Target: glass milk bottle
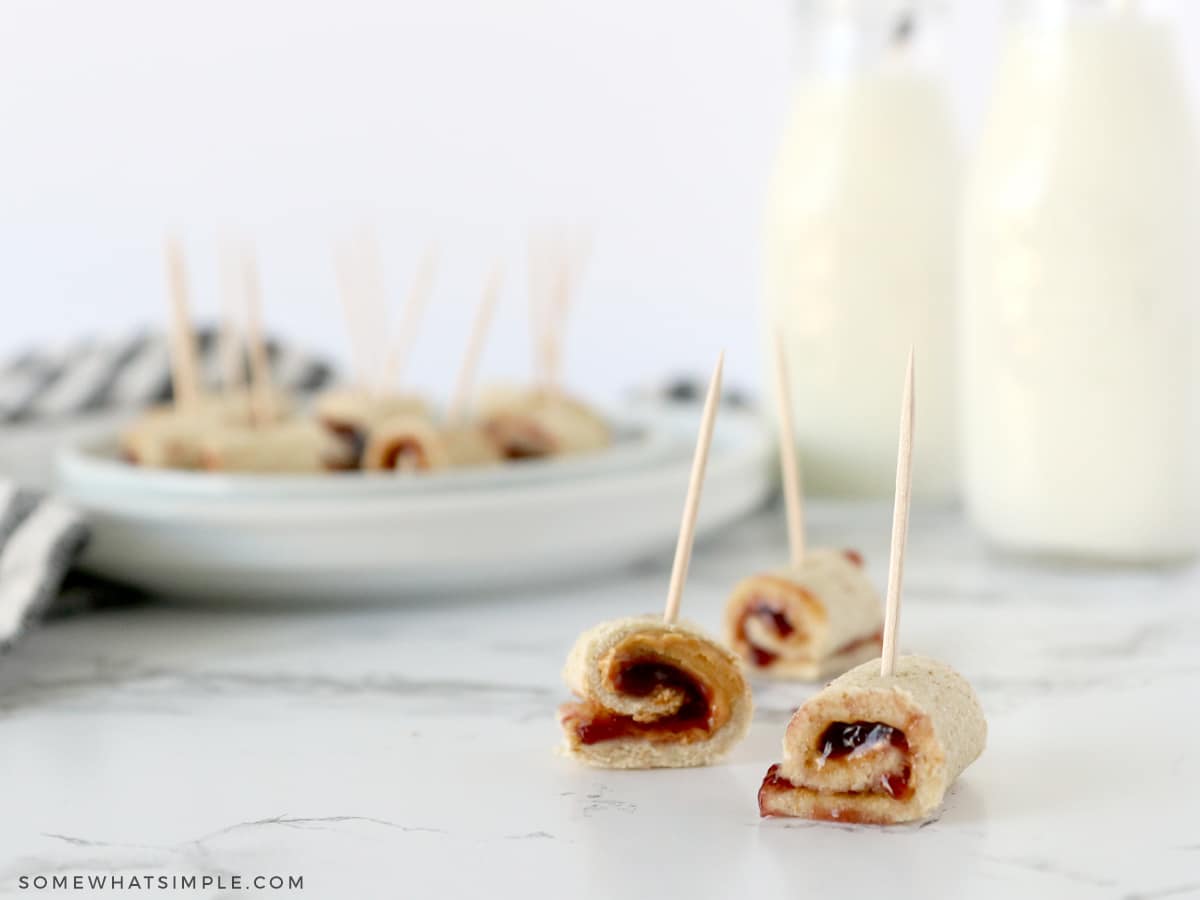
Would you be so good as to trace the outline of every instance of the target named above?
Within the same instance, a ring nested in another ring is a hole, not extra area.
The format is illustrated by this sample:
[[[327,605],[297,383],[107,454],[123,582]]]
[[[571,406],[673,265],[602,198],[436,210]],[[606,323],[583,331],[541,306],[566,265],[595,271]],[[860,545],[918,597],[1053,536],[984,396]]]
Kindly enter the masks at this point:
[[[963,365],[965,485],[969,509],[982,530],[1003,545],[1053,554],[1137,561],[1189,556],[1200,542],[1200,382],[1197,307],[1200,302],[1200,188],[1192,114],[1168,21],[1151,16],[1138,2],[1047,2],[1021,4],[1006,44],[970,185],[965,220],[965,291]]]
[[[812,0],[802,4],[803,63],[769,190],[765,241],[766,329],[780,328],[788,352],[795,422],[807,488],[822,494],[889,497],[894,489],[898,404],[909,345],[915,345],[920,387],[913,490],[918,498],[948,498],[957,491],[954,359],[958,169],[956,138],[947,96],[936,71],[935,4],[881,0]]]

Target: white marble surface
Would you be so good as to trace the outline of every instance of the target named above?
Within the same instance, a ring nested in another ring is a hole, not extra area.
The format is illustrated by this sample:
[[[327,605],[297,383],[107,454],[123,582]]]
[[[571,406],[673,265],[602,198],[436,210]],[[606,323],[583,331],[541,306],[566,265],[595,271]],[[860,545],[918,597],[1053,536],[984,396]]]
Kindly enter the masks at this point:
[[[1194,771],[1200,754],[1200,575],[1195,571],[1057,570],[990,556],[952,514],[916,514],[912,528],[902,646],[942,657],[965,673],[980,692],[990,723],[989,748],[953,789],[941,814],[925,825],[885,829],[758,819],[755,794],[791,710],[811,688],[764,686],[751,734],[726,765],[702,770],[615,773],[589,770],[553,755],[561,662],[576,633],[597,620],[658,607],[666,584],[666,559],[623,576],[588,584],[418,607],[281,614],[152,607],[52,622],[0,659],[0,896],[53,895],[19,889],[22,874],[302,874],[305,897],[547,896],[691,896],[695,897],[1200,897],[1200,792]],[[697,550],[684,614],[714,627],[725,592],[739,576],[776,561],[783,549],[780,514],[776,510]],[[814,539],[862,548],[877,582],[883,578],[888,509],[816,509]],[[250,896],[254,891],[213,888],[180,896]]]

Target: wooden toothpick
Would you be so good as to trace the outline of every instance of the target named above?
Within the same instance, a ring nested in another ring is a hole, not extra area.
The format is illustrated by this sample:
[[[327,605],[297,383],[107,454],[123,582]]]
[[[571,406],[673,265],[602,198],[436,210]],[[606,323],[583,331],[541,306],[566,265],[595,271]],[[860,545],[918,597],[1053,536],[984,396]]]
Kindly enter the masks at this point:
[[[437,267],[438,253],[436,247],[430,247],[423,255],[406,301],[403,314],[387,356],[381,381],[381,391],[393,389],[412,351],[427,304],[431,294]]]
[[[190,413],[196,409],[201,392],[195,344],[188,305],[188,283],[182,248],[177,238],[169,238],[166,249],[168,284],[171,307],[171,324],[168,344],[170,349],[173,395],[176,408]]]
[[[236,392],[244,380],[243,350],[238,322],[242,305],[240,301],[240,275],[234,247],[223,241],[220,248],[221,322],[219,334],[220,365],[222,374],[222,388],[227,396]]]
[[[531,235],[529,244],[528,267],[528,284],[530,337],[535,381],[545,391],[549,390],[552,377],[551,344],[553,339],[548,330],[547,299],[547,270],[545,253],[541,242],[536,235]]]
[[[380,336],[383,330],[383,281],[377,241],[369,229],[363,228],[350,240],[336,248],[335,261],[338,288],[351,342],[351,365],[355,383],[364,391],[370,393],[379,385],[382,372],[380,353]]]
[[[563,365],[565,357],[565,340],[568,315],[591,250],[591,236],[585,234],[578,246],[573,247],[564,235],[558,249],[559,257],[553,295],[547,309],[546,337],[550,388],[554,389],[561,386]]]
[[[571,298],[572,284],[571,263],[565,242],[558,240],[554,252],[557,258],[553,260],[552,272],[547,299],[543,308],[547,379],[549,390],[559,388],[561,377],[564,329]]]
[[[364,343],[365,337],[361,312],[359,276],[357,265],[352,248],[344,244],[335,247],[335,267],[340,304],[344,314],[350,343],[351,369],[356,386],[366,389],[367,385],[367,355]]]
[[[806,546],[800,468],[795,443],[790,388],[785,351],[781,334],[777,328],[774,340],[777,412],[778,416],[781,465],[791,565],[798,566],[803,562]]]
[[[482,298],[476,312],[464,358],[460,366],[453,398],[447,418],[452,423],[459,423],[465,418],[475,380],[475,376],[499,294],[502,277],[502,268],[498,263],[489,275]]]
[[[711,379],[703,412],[684,508],[664,614],[664,622],[673,623],[677,618],[690,561],[701,494],[714,426],[720,400],[724,351],[719,356]]]
[[[890,557],[880,675],[884,677],[892,676],[894,669],[904,561],[910,506],[914,409],[914,352],[910,347],[902,404]]]
[[[251,366],[252,410],[254,421],[258,424],[272,420],[275,412],[272,391],[272,383],[269,358],[263,333],[261,285],[256,258],[252,249],[247,247],[242,252],[242,273]]]

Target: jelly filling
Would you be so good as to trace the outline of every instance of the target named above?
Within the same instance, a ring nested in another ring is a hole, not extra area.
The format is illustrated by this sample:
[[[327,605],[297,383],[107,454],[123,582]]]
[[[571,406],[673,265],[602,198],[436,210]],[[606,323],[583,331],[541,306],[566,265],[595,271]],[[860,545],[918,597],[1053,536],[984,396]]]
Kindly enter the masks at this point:
[[[879,722],[856,721],[852,723],[832,722],[818,738],[821,760],[835,760],[849,757],[861,748],[870,748],[886,742],[906,754],[910,751],[906,735],[898,729]],[[891,797],[903,800],[911,793],[911,765],[905,764],[901,772],[884,774],[881,778],[878,786]],[[771,792],[795,789],[797,785],[780,775],[780,764],[774,764],[768,770],[762,782],[759,793],[760,813],[767,815],[764,797]]]
[[[852,723],[834,722],[827,727],[818,740],[823,760],[844,758],[863,748],[869,749],[881,743],[889,743],[907,754],[909,747],[906,737],[902,731],[886,724],[875,722],[857,721]]]
[[[428,468],[428,462],[425,454],[419,442],[411,439],[404,439],[394,442],[387,448],[381,461],[383,468],[388,469],[414,469],[423,470]]]
[[[580,743],[588,744],[651,733],[682,733],[695,729],[708,730],[711,726],[711,705],[709,690],[694,677],[676,667],[658,660],[644,659],[620,663],[612,680],[614,689],[620,693],[635,697],[647,697],[663,686],[682,692],[683,701],[674,714],[649,722],[639,722],[628,716],[602,709],[594,704],[573,704],[567,718],[572,720]]]
[[[347,463],[344,468],[358,468],[361,464],[361,460],[366,447],[367,435],[365,431],[351,424],[325,420],[324,425],[341,439],[346,448],[347,456]]]
[[[852,723],[834,722],[827,727],[818,740],[822,760],[834,760],[848,757],[863,749],[868,750],[881,744],[888,743],[907,755],[909,751],[909,744],[903,731],[879,722],[856,721]],[[882,777],[880,786],[892,797],[902,798],[908,794],[911,775],[911,766],[906,765],[901,773],[888,773]]]
[[[778,655],[755,644],[746,637],[745,624],[748,619],[757,618],[772,629],[781,638],[785,638],[794,633],[795,628],[779,606],[764,598],[756,598],[746,607],[739,625],[739,635],[746,643],[752,659],[755,665],[761,667],[769,666],[777,659]]]

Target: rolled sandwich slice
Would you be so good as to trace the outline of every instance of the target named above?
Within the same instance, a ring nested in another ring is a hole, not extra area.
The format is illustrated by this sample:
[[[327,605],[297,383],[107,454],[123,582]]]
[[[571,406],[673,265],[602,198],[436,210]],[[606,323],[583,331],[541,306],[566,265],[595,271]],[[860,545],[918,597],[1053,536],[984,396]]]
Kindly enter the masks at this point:
[[[480,420],[505,457],[513,460],[588,452],[604,448],[612,444],[612,432],[607,422],[586,404],[560,391],[494,389],[484,393],[480,403]]]
[[[883,608],[881,599],[863,570],[861,558],[854,552],[823,549],[807,552],[801,565],[750,577],[737,584],[726,606],[724,624],[726,643],[746,662],[752,673],[801,680],[817,680],[831,677],[880,654]]]
[[[228,427],[212,431],[202,444],[202,467],[211,471],[258,473],[313,473],[345,468],[344,457],[338,457],[346,452],[343,445],[318,424],[310,420],[291,420],[257,427]]]
[[[429,471],[455,467],[481,466],[501,462],[501,453],[483,429],[469,424],[439,427],[426,417],[405,416],[388,420],[375,428],[362,460],[363,468],[373,470]]]
[[[581,634],[568,657],[563,679],[579,699],[560,706],[559,719],[564,731],[564,753],[591,765],[606,768],[647,768],[703,766],[719,761],[744,737],[752,715],[751,691],[737,658],[694,626],[683,623],[667,624],[657,616],[627,618],[601,624]]]
[[[430,418],[431,411],[424,399],[417,395],[394,393],[377,393],[362,389],[335,389],[322,394],[315,403],[315,415],[322,425],[343,441],[353,469],[358,467],[373,432],[382,423],[398,417],[413,417]]]
[[[950,785],[984,750],[987,728],[979,701],[967,680],[942,662],[921,656],[905,656],[897,659],[893,676],[881,677],[877,659],[863,664],[834,681],[799,708],[793,716],[783,739],[783,762],[770,767],[758,793],[761,816],[784,816],[857,823],[892,824],[924,819],[939,807]]]
[[[158,468],[193,469],[201,466],[203,459],[203,440],[214,427],[220,427],[220,423],[208,416],[198,413],[184,413],[168,407],[150,411],[123,431],[120,440],[122,454],[127,461],[136,465]]]

